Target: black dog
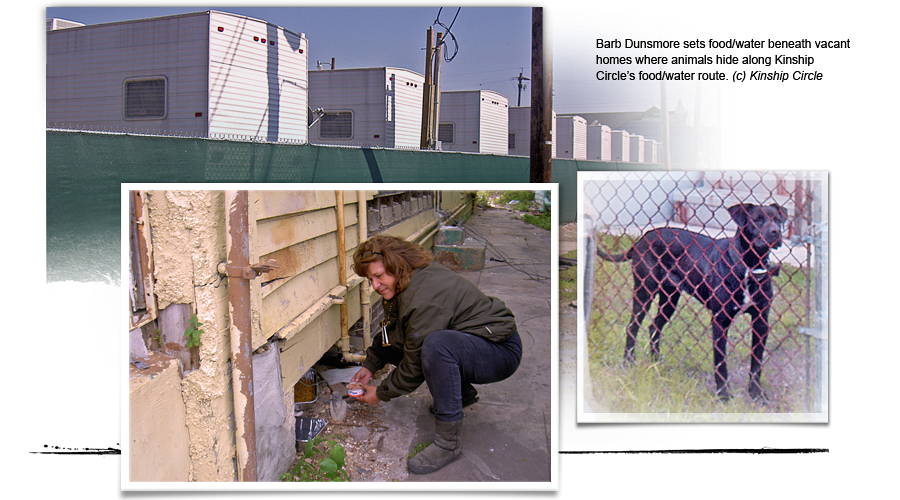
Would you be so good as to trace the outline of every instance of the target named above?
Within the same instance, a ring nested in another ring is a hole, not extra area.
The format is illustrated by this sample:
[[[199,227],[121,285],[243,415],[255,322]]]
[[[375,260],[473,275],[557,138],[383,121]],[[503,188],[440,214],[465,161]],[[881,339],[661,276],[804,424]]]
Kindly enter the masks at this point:
[[[659,295],[659,310],[650,328],[651,356],[659,358],[660,332],[674,312],[681,293],[687,293],[699,299],[712,313],[713,356],[715,369],[716,393],[723,401],[731,398],[727,387],[728,375],[726,360],[727,330],[739,313],[746,312],[751,315],[753,336],[749,391],[754,400],[763,395],[760,380],[762,361],[769,329],[768,317],[773,294],[771,277],[777,274],[777,269],[770,269],[768,262],[769,251],[782,245],[782,231],[786,218],[783,208],[775,204],[764,206],[740,204],[727,209],[739,228],[735,238],[716,239],[683,229],[669,228],[654,229],[646,233],[623,255],[610,255],[598,249],[597,254],[604,260],[616,262],[632,261],[634,284],[632,317],[627,328],[625,355],[626,362],[633,363],[637,333],[654,297]]]

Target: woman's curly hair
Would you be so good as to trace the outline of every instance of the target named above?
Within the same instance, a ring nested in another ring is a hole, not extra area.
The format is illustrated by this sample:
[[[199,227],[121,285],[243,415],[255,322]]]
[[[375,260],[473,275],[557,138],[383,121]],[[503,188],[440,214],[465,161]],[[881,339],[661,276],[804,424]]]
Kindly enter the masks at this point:
[[[381,261],[387,273],[396,279],[396,293],[402,292],[408,285],[410,277],[415,269],[424,268],[434,261],[434,257],[432,253],[421,246],[393,236],[379,235],[371,238],[359,245],[353,257],[353,269],[356,274],[362,277],[367,277],[369,264],[376,261]]]

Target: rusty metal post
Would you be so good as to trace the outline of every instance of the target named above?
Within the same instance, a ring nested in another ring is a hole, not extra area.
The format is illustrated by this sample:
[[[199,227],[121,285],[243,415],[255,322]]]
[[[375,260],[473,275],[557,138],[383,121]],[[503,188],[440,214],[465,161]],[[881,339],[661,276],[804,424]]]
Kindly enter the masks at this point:
[[[252,350],[250,292],[250,280],[246,277],[229,272],[228,279],[229,306],[231,319],[230,329],[236,448],[238,471],[238,480],[242,482],[253,482],[257,480],[253,374],[252,369]],[[225,191],[225,198],[227,230],[226,234],[227,254],[227,266],[234,268],[249,268],[249,234],[248,191]]]

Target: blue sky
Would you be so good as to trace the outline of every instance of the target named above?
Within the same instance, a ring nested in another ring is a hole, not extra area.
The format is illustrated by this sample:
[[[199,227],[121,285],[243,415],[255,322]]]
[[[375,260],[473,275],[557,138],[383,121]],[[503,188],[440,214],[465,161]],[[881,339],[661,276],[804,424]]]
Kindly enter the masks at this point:
[[[261,19],[296,32],[304,32],[309,40],[310,69],[315,69],[317,59],[329,63],[334,56],[338,68],[392,66],[425,73],[425,32],[439,14],[437,7],[47,7],[47,17],[57,17],[87,24],[95,24],[210,10],[219,10]],[[553,69],[554,85],[553,107],[558,113],[636,111],[659,105],[659,81],[597,81],[596,71],[646,73],[659,71],[658,64],[596,65],[596,55],[625,57],[658,56],[658,49],[597,49],[595,39],[600,38],[618,40],[656,40],[656,18],[629,14],[616,14],[577,9],[554,9]],[[494,90],[504,95],[514,107],[518,94],[516,77],[524,67],[524,76],[531,77],[531,7],[462,7],[451,29],[459,45],[456,57],[441,67],[441,90]],[[673,110],[679,99],[693,112],[695,81],[669,81],[669,110]],[[718,121],[715,99],[718,89],[717,82],[703,81],[701,120],[707,125],[716,125]],[[697,37],[697,31],[666,20],[666,40],[683,40]],[[449,27],[458,7],[444,7],[439,20]],[[696,72],[696,65],[669,65],[667,71]],[[666,50],[666,57],[696,55],[696,50]],[[522,105],[529,106],[531,85],[526,81],[527,87],[522,93]],[[452,53],[454,48],[451,40],[447,49]],[[704,71],[711,72],[716,68],[704,67]]]

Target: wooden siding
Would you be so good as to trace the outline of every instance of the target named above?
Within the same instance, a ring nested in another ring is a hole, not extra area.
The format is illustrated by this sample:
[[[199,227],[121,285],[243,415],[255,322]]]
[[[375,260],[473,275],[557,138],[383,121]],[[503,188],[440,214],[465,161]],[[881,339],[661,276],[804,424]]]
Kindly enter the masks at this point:
[[[278,268],[259,277],[258,308],[260,316],[259,332],[254,332],[254,348],[259,347],[324,297],[346,294],[346,290],[335,289],[339,286],[338,244],[336,201],[335,191],[264,191],[251,193],[251,203],[254,207],[255,229],[254,261],[267,262],[271,259],[278,263]],[[359,245],[357,192],[347,190],[344,194],[345,252],[347,259],[347,277],[351,276],[352,251]],[[356,306],[356,316],[349,319],[350,325],[357,320],[359,313]],[[341,331],[337,329],[332,344],[338,339]]]

